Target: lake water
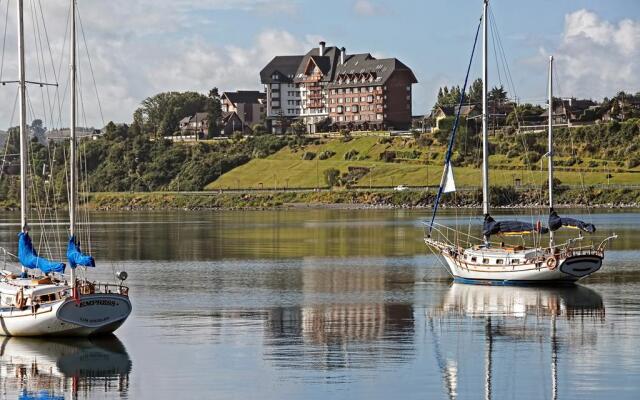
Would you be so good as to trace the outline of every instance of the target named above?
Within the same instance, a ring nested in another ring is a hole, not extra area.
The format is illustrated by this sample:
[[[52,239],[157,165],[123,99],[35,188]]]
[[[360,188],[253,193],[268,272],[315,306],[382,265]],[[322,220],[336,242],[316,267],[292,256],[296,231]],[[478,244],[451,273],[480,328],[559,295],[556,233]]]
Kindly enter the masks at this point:
[[[128,270],[134,313],[114,337],[94,339],[41,340],[0,337],[0,398],[209,399],[456,399],[586,399],[597,398],[636,399],[640,397],[640,213],[632,211],[573,212],[596,224],[601,233],[619,233],[602,271],[578,286],[567,288],[488,287],[452,284],[422,241],[422,221],[428,217],[428,210],[307,210],[236,212],[104,213],[92,215],[91,248],[100,265],[90,276],[106,279],[117,269]],[[16,251],[16,214],[0,214],[0,246]],[[449,214],[444,223],[480,223],[479,218]],[[35,226],[32,235],[36,239],[41,228]],[[55,239],[48,244],[56,252]]]

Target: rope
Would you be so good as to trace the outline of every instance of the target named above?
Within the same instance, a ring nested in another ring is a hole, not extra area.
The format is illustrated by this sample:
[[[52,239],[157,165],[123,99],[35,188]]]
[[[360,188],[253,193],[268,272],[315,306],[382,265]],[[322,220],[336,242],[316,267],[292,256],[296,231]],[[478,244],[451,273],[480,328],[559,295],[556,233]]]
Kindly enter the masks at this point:
[[[477,28],[471,54],[463,87],[460,96],[460,100],[458,110],[455,121],[453,126],[445,159],[445,165],[442,180],[434,204],[434,208],[429,228],[429,234],[430,234],[433,226],[439,203],[441,197],[444,189],[444,178],[445,180],[448,167],[450,164],[456,133],[458,127],[462,106],[464,102],[465,94],[469,76],[480,30],[482,22],[482,18],[480,18]]]

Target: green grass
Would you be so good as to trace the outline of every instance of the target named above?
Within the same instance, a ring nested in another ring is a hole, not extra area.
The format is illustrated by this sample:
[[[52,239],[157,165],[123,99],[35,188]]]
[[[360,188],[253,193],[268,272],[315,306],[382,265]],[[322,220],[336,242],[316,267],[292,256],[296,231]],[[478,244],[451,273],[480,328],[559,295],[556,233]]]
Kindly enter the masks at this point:
[[[207,190],[225,189],[292,188],[310,188],[326,186],[323,172],[331,167],[346,173],[349,166],[370,168],[371,172],[357,182],[356,187],[385,187],[399,185],[417,186],[438,185],[441,178],[444,148],[436,145],[425,148],[419,147],[413,138],[395,138],[389,143],[382,143],[379,137],[360,137],[347,142],[337,139],[296,148],[287,147],[265,159],[255,159],[244,165],[234,169],[208,185]],[[547,172],[541,170],[538,162],[534,172],[526,168],[521,158],[509,158],[504,155],[495,155],[490,157],[490,165],[496,167],[490,171],[491,184],[498,186],[512,186],[518,178],[522,184],[540,185],[546,182]],[[589,159],[584,159],[584,163],[569,168],[557,167],[555,175],[563,184],[577,185],[607,184],[607,169],[602,166],[595,168],[586,168]],[[479,168],[467,167],[456,167],[454,171],[457,187],[478,187],[481,183],[481,172]],[[402,160],[402,162],[388,163],[380,161],[380,155],[385,151],[410,151],[417,150],[423,153],[418,160]],[[610,184],[640,184],[640,167],[633,170],[611,172]],[[331,151],[336,154],[328,160],[301,160],[304,152],[312,152],[318,155],[324,151]],[[352,150],[358,151],[357,160],[348,161],[344,160],[344,154]]]

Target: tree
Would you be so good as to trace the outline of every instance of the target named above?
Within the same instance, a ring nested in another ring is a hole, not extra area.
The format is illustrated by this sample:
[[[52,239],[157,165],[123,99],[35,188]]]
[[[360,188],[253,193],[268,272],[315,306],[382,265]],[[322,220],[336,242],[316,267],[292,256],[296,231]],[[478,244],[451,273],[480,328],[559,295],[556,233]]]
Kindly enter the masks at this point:
[[[145,99],[141,104],[134,114],[134,123],[141,128],[142,132],[150,134],[153,136],[170,136],[179,129],[179,122],[182,118],[193,115],[204,110],[207,104],[208,98],[200,93],[194,92],[164,92]]]
[[[451,89],[445,86],[439,90],[436,106],[453,106],[459,104],[460,98],[461,90],[459,86],[451,87]]]
[[[464,102],[473,103],[482,103],[482,98],[483,82],[481,78],[477,78],[470,86],[468,92],[468,96],[466,96],[467,100]]]
[[[507,98],[507,93],[504,89],[503,85],[500,85],[500,87],[494,87],[489,91],[488,96],[488,100],[497,103],[502,103],[506,102]]]
[[[339,184],[340,172],[338,169],[334,168],[331,168],[327,169],[323,172],[325,180],[328,186],[333,187],[333,186],[337,186]]]
[[[298,120],[291,124],[291,128],[293,132],[296,136],[302,136],[306,132],[306,128],[304,123],[302,120]]]
[[[31,131],[33,135],[37,140],[38,142],[42,144],[46,144],[46,129],[43,125],[43,121],[40,119],[34,119],[31,125]]]
[[[214,87],[209,91],[207,104],[208,124],[208,137],[211,138],[216,136],[220,136],[220,125],[222,118],[222,110],[221,101],[219,93],[218,88]]]

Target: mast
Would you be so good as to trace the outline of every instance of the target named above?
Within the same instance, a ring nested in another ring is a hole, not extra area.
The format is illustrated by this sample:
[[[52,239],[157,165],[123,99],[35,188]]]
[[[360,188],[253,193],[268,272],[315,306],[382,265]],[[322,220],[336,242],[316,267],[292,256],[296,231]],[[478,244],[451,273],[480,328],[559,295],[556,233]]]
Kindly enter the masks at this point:
[[[549,56],[549,68],[548,91],[549,96],[548,101],[549,108],[548,109],[548,181],[549,203],[549,208],[553,209],[554,205],[553,184],[554,175],[553,164],[553,56]],[[554,232],[550,230],[550,247],[554,247]]]
[[[488,26],[487,22],[488,18],[488,0],[484,0],[483,11],[483,44],[482,71],[483,75],[482,104],[483,109],[482,118],[482,133],[483,151],[482,174],[483,196],[483,215],[489,215],[489,176],[488,157],[489,153],[488,144],[488,107],[487,103],[488,95],[488,68],[487,64],[488,42]]]
[[[70,223],[69,228],[70,236],[74,238],[76,231],[76,214],[77,192],[77,167],[76,144],[76,107],[77,109],[76,79],[76,4],[75,0],[71,0],[71,18],[70,75],[71,88],[70,131],[70,166],[69,189],[70,196],[69,199],[69,213]],[[71,285],[75,287],[75,272],[73,268],[71,270]]]
[[[20,185],[21,207],[21,232],[28,233],[28,199],[27,182],[28,160],[27,151],[28,139],[28,135],[26,123],[26,89],[25,66],[24,31],[23,8],[23,0],[17,0],[18,26],[18,33],[19,71],[19,91],[20,113],[19,117],[20,127]]]

